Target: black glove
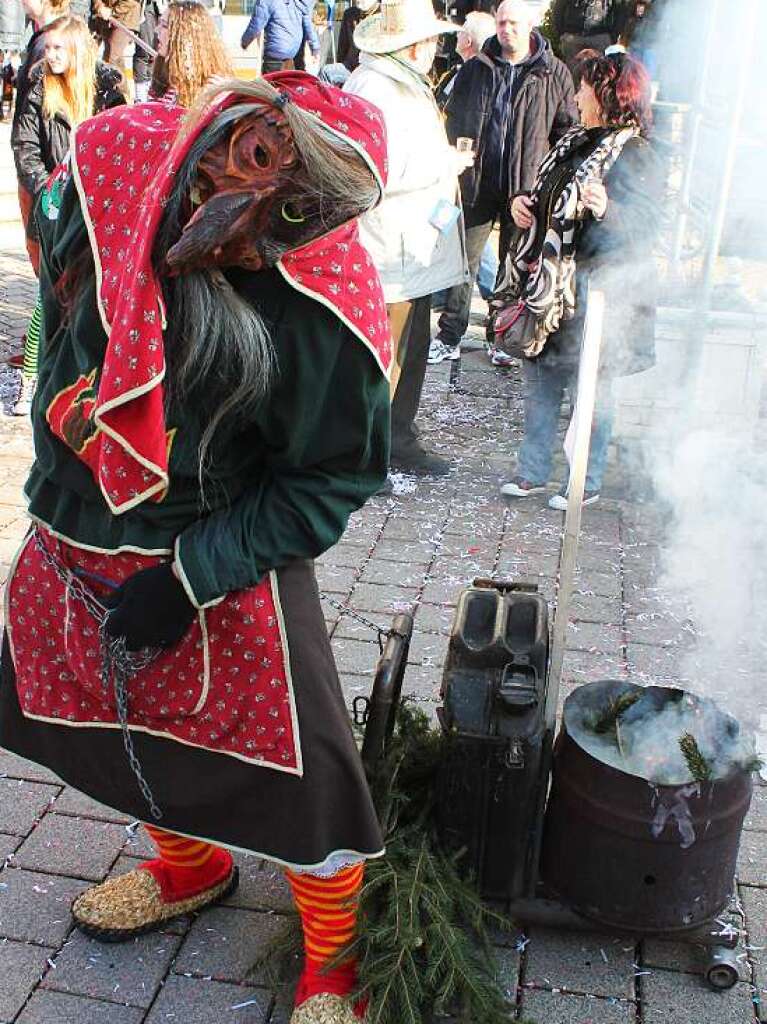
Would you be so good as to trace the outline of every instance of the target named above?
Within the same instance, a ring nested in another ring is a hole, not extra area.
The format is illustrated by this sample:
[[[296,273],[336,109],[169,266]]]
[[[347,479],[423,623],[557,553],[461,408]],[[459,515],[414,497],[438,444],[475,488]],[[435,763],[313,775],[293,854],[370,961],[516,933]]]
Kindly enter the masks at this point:
[[[198,612],[189,600],[182,584],[173,573],[170,563],[164,563],[138,572],[130,577],[112,593],[106,603],[111,610],[108,615],[104,627],[107,633],[115,637],[125,637],[128,650],[137,650],[143,647],[171,647],[179,641]]]

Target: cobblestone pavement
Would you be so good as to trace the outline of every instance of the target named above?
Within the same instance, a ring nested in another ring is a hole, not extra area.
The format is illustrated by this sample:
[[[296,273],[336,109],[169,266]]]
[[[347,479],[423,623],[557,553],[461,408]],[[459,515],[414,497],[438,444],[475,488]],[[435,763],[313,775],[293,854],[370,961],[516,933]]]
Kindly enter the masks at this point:
[[[188,1024],[276,1024],[287,1020],[286,1011],[258,975],[248,974],[256,953],[289,905],[279,873],[255,859],[240,858],[242,886],[223,906],[125,946],[99,945],[71,929],[68,908],[71,899],[87,885],[133,867],[149,847],[126,818],[87,799],[42,768],[0,751],[0,955],[0,1021],[18,1024],[159,1024],[183,1020]],[[477,350],[464,356],[459,389],[449,389],[447,365],[430,369],[422,419],[427,442],[452,458],[456,469],[446,481],[399,480],[395,497],[374,499],[353,518],[343,539],[318,562],[319,587],[327,594],[386,627],[396,610],[414,608],[416,629],[404,688],[431,711],[435,708],[453,605],[461,588],[477,574],[532,577],[549,599],[553,598],[562,517],[537,497],[509,507],[498,497],[498,484],[519,442],[521,416],[518,375],[492,369]],[[757,788],[742,846],[735,919],[744,930],[740,983],[724,995],[709,992],[698,975],[696,953],[684,946],[656,941],[635,944],[605,935],[549,933],[538,929],[499,951],[504,981],[517,1000],[520,1017],[541,1024],[750,1024],[767,1019],[767,1001],[760,1011],[758,991],[767,991],[767,854],[767,789]],[[583,680],[624,677],[642,681],[677,679],[691,641],[690,623],[656,581],[662,520],[656,510],[608,498],[584,514],[579,578],[564,670],[564,695]],[[27,423],[7,418],[0,420],[0,579],[5,582],[10,560],[26,528],[20,488],[32,453]],[[18,225],[0,223],[0,354],[17,346],[34,298],[34,282],[23,252]],[[326,617],[347,698],[368,691],[379,649],[374,634],[326,603]],[[7,407],[12,397],[13,375],[0,370],[0,395]]]

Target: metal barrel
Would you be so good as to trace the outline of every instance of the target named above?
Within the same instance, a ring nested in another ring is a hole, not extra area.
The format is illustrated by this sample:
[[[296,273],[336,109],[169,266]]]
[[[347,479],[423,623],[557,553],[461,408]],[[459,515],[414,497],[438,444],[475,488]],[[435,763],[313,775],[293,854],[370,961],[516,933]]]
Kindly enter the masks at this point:
[[[603,763],[584,750],[567,730],[567,702],[565,718],[555,745],[552,785],[544,828],[541,874],[544,886],[575,911],[608,927],[636,934],[682,933],[712,919],[724,908],[731,897],[742,825],[752,797],[752,773],[737,769],[723,779],[680,786],[656,785]],[[682,807],[689,846],[681,840],[679,816],[672,809]],[[585,687],[579,687],[567,700],[572,702]],[[694,841],[689,842],[689,826],[694,830]],[[659,808],[671,811],[659,819]]]

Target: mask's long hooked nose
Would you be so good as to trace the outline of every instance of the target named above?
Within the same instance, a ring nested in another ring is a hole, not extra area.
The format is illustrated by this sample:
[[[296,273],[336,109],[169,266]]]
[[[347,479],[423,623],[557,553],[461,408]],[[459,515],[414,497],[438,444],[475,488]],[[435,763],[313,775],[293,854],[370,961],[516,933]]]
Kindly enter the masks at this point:
[[[169,250],[166,256],[166,265],[177,272],[187,266],[197,266],[204,262],[216,262],[204,259],[207,256],[216,255],[235,234],[237,223],[256,199],[252,193],[222,193],[207,200],[194,214],[183,230],[181,237]]]

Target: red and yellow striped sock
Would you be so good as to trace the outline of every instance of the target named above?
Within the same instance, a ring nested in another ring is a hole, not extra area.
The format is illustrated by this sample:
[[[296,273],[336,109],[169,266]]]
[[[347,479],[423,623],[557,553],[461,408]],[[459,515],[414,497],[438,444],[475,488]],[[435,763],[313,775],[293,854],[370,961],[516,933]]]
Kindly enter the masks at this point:
[[[322,993],[331,993],[343,996],[353,991],[356,983],[356,959],[349,959],[328,971],[322,970],[353,937],[356,927],[359,896],[364,874],[364,863],[359,863],[328,878],[285,871],[302,921],[305,952],[305,966],[296,992],[295,1003],[296,1007],[314,995]],[[361,1017],[364,1012],[364,1006],[357,1006],[354,1012]]]
[[[160,886],[163,899],[167,902],[176,902],[196,895],[223,882],[232,872],[233,860],[229,852],[213,844],[188,838],[145,823],[145,828],[158,850],[159,858],[143,863],[140,867],[151,872]]]

